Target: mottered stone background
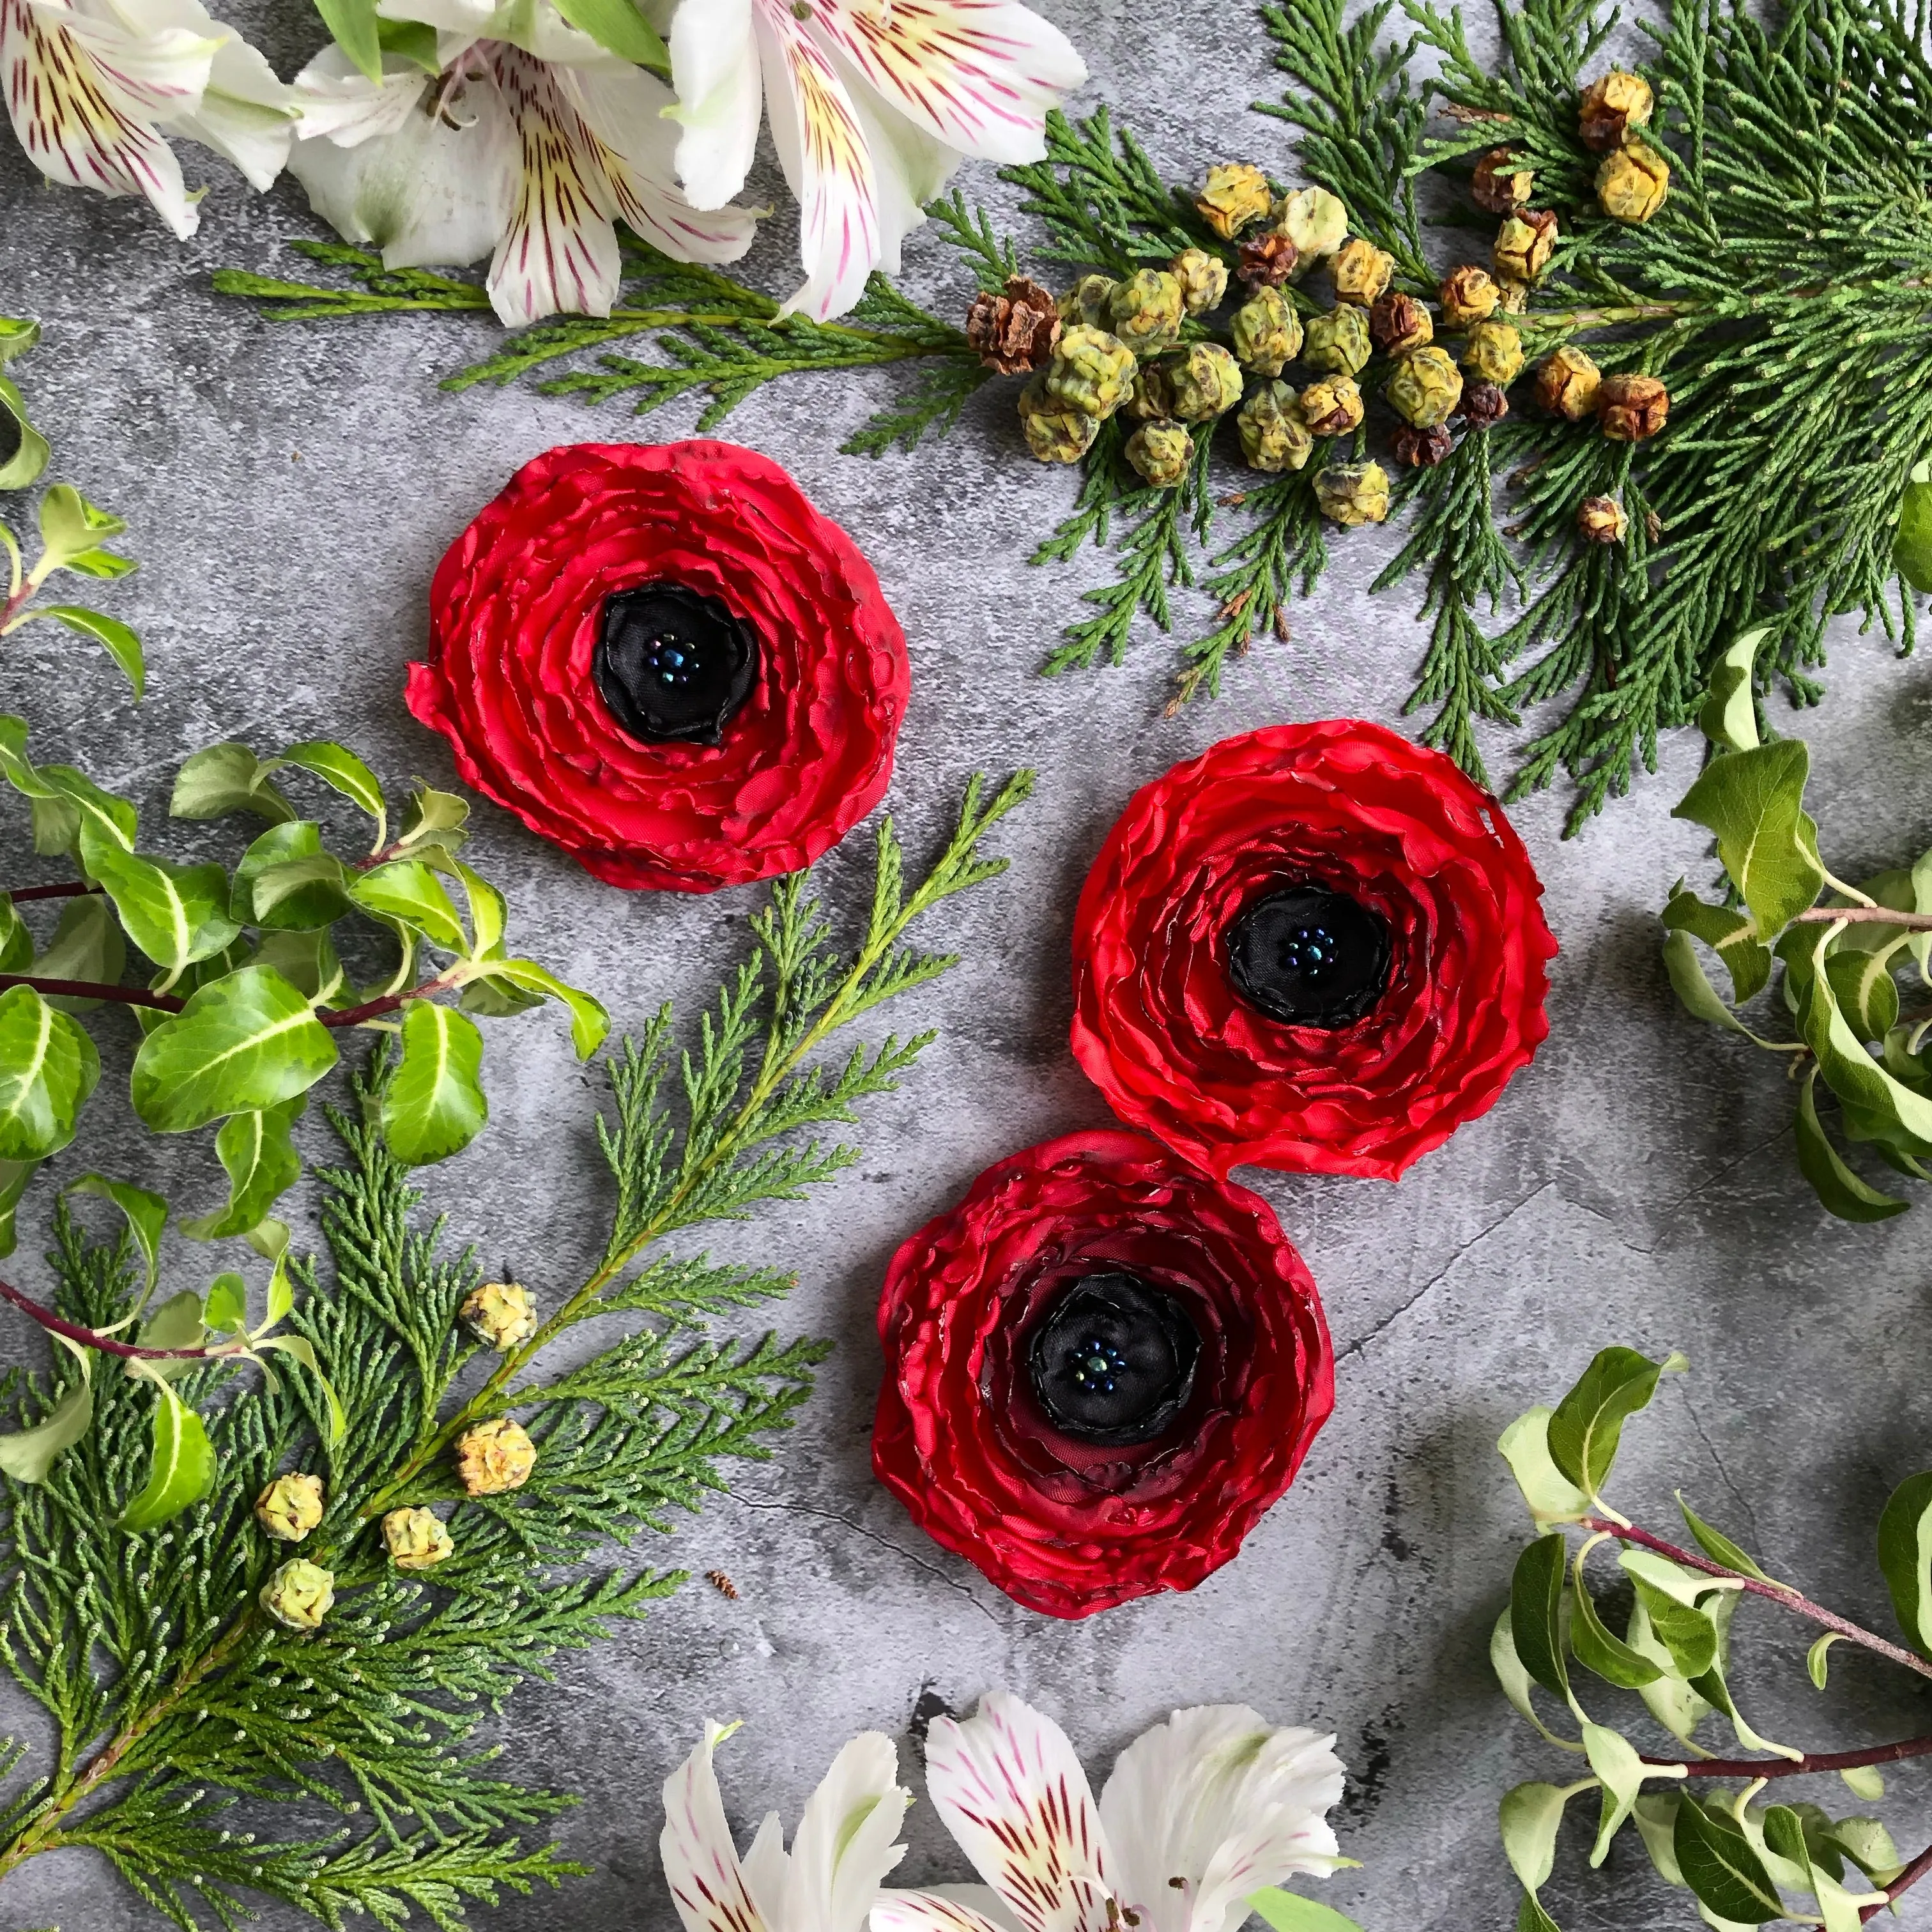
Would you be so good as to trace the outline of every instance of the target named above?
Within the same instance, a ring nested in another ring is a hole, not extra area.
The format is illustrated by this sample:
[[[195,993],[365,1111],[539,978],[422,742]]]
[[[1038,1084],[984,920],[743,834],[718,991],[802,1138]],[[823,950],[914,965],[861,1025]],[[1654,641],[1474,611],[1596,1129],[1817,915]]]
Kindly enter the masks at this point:
[[[1514,1891],[1494,1832],[1496,1801],[1525,1778],[1568,1778],[1502,1701],[1484,1660],[1525,1522],[1492,1444],[1523,1408],[1556,1396],[1600,1344],[1687,1350],[1694,1365],[1629,1432],[1625,1506],[1660,1523],[1682,1484],[1701,1508],[1816,1594],[1880,1625],[1888,1620],[1871,1528],[1892,1484],[1930,1461],[1923,1254],[1932,1209],[1854,1230],[1825,1217],[1794,1168],[1791,1096],[1778,1067],[1674,1007],[1658,960],[1654,912],[1701,837],[1668,815],[1698,760],[1682,734],[1661,748],[1660,772],[1566,843],[1566,800],[1545,794],[1514,814],[1548,887],[1552,1032],[1499,1105],[1399,1185],[1240,1174],[1271,1202],[1325,1296],[1339,1356],[1339,1408],[1296,1486],[1238,1560],[1188,1595],[1143,1601],[1079,1624],[1041,1618],[930,1544],[869,1474],[868,1432],[879,1372],[874,1298],[889,1256],[988,1162],[1033,1139],[1106,1124],[1108,1113],[1067,1053],[1070,921],[1078,884],[1107,827],[1136,787],[1231,733],[1338,713],[1397,721],[1424,645],[1412,597],[1366,588],[1396,546],[1394,531],[1343,536],[1290,644],[1268,640],[1232,668],[1225,696],[1165,721],[1172,646],[1150,633],[1120,668],[1043,682],[1035,668],[1080,593],[1108,567],[1024,560],[1070,505],[1073,478],[1030,463],[1016,433],[1010,385],[986,391],[950,441],[875,463],[837,446],[890,392],[890,374],[769,388],[724,432],[780,459],[874,561],[910,638],[911,706],[889,802],[916,854],[938,838],[965,776],[1028,764],[1040,772],[1035,803],[998,834],[1006,876],[935,919],[924,937],[964,962],[890,1016],[939,1040],[900,1095],[870,1107],[862,1160],[810,1201],[726,1231],[719,1250],[796,1268],[800,1283],[772,1316],[838,1345],[796,1430],[646,1555],[698,1573],[722,1567],[740,1600],[695,1582],[614,1640],[565,1659],[498,1733],[520,1778],[579,1792],[565,1849],[596,1868],[564,1894],[508,1900],[480,1922],[514,1931],[669,1928],[658,1872],[658,1786],[710,1714],[748,1724],[722,1758],[728,1804],[742,1831],[772,1806],[794,1820],[837,1746],[856,1729],[889,1732],[915,1784],[922,1716],[1005,1684],[1068,1727],[1096,1775],[1128,1739],[1177,1705],[1240,1700],[1336,1732],[1350,1770],[1342,1848],[1363,1865],[1323,1894],[1375,1932],[1503,1927]],[[273,326],[209,292],[224,263],[299,272],[283,239],[322,232],[285,182],[266,200],[202,150],[186,150],[190,179],[206,178],[201,236],[176,245],[142,206],[46,190],[0,139],[0,310],[39,316],[46,345],[21,368],[67,477],[127,517],[140,575],[103,593],[149,653],[150,696],[51,626],[10,640],[0,664],[0,704],[32,716],[40,755],[72,758],[140,801],[158,832],[173,766],[220,737],[265,748],[319,734],[360,746],[387,776],[454,776],[442,742],[417,726],[400,701],[403,667],[425,644],[425,590],[444,547],[518,464],[574,439],[688,434],[696,406],[635,422],[525,388],[440,392],[436,379],[488,351],[487,319]],[[542,1292],[580,1280],[602,1238],[605,1176],[595,1150],[597,1082],[552,1016],[490,1025],[490,1133],[424,1180],[430,1202],[494,1266],[500,1257]],[[674,995],[688,1013],[742,951],[755,891],[627,897],[482,805],[475,819],[477,862],[510,889],[519,942],[635,1023]],[[1077,105],[1114,103],[1172,173],[1239,153],[1286,168],[1285,130],[1247,105],[1274,91],[1248,9],[1195,1],[1040,0],[1088,57],[1094,80]],[[1932,668],[1842,626],[1833,638],[1828,704],[1804,722],[1828,860],[1842,874],[1910,859],[1932,838]],[[1802,1665],[1808,1630],[1748,1609],[1741,1621],[1746,1707],[1761,1729],[1817,1748],[1907,1734],[1925,1726],[1896,1679],[1842,1652],[1822,1699]],[[0,1926],[120,1932],[158,1922],[94,1854],[36,1860],[0,1889]],[[1627,1836],[1606,1879],[1584,1881],[1580,1827],[1548,1901],[1570,1928],[1689,1923],[1683,1894],[1666,1896]],[[185,1212],[212,1198],[218,1179],[209,1145],[110,1134],[124,1047],[66,1163],[159,1177]],[[320,37],[305,9],[250,0],[235,18],[291,74]],[[909,1820],[908,1880],[968,1875],[927,1804]],[[910,246],[913,288],[949,310],[966,280],[930,237]],[[1883,1808],[1908,1856],[1924,1840],[1923,1786],[1907,1775]],[[793,272],[782,212],[750,266],[782,290]],[[825,869],[834,902],[850,910],[863,843]],[[200,1281],[206,1252],[170,1256],[180,1281]],[[997,206],[1010,198],[980,169],[964,178]],[[14,1264],[28,1286],[43,1279],[31,1239]],[[1177,596],[1180,620],[1201,626],[1197,595]]]

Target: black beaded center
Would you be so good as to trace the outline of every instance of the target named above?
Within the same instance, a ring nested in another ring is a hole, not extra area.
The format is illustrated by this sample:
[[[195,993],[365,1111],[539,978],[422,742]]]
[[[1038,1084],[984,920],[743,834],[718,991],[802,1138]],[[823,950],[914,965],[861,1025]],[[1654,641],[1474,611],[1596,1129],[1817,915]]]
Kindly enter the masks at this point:
[[[10,464],[18,454],[24,439],[22,429],[19,418],[4,398],[0,398],[0,469]]]
[[[1054,1426],[1068,1436],[1097,1444],[1125,1446],[1152,1440],[1169,1426],[1189,1399],[1200,1348],[1199,1336],[1180,1298],[1126,1272],[1082,1276],[1067,1286],[1034,1332],[1028,1355],[1034,1393]]]
[[[618,724],[631,736],[648,742],[682,741],[713,745],[749,694],[760,668],[757,634],[722,602],[681,585],[665,582],[614,593],[605,600],[592,670],[599,692]]]
[[[1291,1024],[1337,1028],[1353,1024],[1372,1010],[1388,988],[1392,958],[1387,928],[1381,918],[1345,895],[1314,886],[1280,890],[1248,905],[1227,929],[1227,976],[1238,994],[1270,1018]]]

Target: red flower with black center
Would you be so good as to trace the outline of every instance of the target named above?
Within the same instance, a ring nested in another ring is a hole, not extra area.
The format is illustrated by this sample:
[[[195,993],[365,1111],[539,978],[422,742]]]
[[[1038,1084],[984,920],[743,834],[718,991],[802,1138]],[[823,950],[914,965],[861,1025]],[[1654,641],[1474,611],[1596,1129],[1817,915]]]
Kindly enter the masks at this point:
[[[702,892],[792,872],[813,862],[872,809],[885,790],[910,684],[904,640],[872,569],[842,530],[818,512],[782,469],[758,454],[721,442],[691,442],[663,446],[583,445],[554,449],[526,465],[449,550],[434,578],[430,661],[410,666],[406,699],[414,716],[449,739],[463,777],[610,884]]]
[[[874,1469],[922,1528],[1027,1608],[1070,1619],[1160,1591],[1191,1588],[1235,1555],[1247,1532],[1286,1489],[1334,1404],[1334,1355],[1315,1282],[1264,1201],[1184,1166],[1144,1136],[1108,1131],[1067,1136],[1008,1157],[980,1175],[961,1204],[907,1240],[891,1262],[878,1316],[887,1365],[874,1426]]]
[[[1073,1053],[1121,1119],[1222,1178],[1237,1164],[1391,1178],[1487,1108],[1546,1034],[1547,963],[1557,950],[1539,907],[1542,888],[1522,845],[1496,802],[1447,758],[1375,724],[1345,720],[1264,729],[1226,740],[1139,791],[1110,833],[1083,887],[1075,924]]]

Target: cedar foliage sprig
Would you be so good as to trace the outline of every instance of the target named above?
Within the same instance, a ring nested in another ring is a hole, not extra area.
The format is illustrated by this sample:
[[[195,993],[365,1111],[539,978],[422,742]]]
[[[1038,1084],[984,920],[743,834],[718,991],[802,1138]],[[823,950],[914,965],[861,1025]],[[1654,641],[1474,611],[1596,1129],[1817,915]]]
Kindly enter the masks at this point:
[[[880,827],[871,901],[849,953],[802,875],[782,881],[750,925],[754,952],[686,1036],[666,1009],[606,1061],[610,1099],[599,1131],[614,1187],[611,1234],[600,1263],[525,1342],[491,1357],[467,1336],[458,1312],[478,1280],[470,1254],[452,1255],[381,1130],[398,1070],[384,1048],[331,1120],[346,1158],[323,1173],[328,1267],[302,1263],[291,1323],[328,1375],[342,1407],[339,1430],[314,1384],[248,1381],[232,1360],[189,1361],[172,1388],[207,1421],[220,1472],[208,1493],[166,1526],[136,1537],[117,1527],[152,1402],[145,1388],[120,1376],[96,1376],[96,1423],[34,1484],[9,1485],[4,1517],[9,1562],[0,1656],[54,1722],[56,1748],[0,1802],[0,1877],[48,1850],[92,1846],[177,1927],[237,1927],[263,1896],[335,1927],[361,1913],[392,1932],[422,1920],[456,1932],[470,1906],[581,1871],[542,1834],[568,1799],[504,1777],[485,1733],[518,1688],[647,1610],[682,1576],[608,1556],[722,1486],[723,1458],[763,1456],[808,1394],[821,1344],[710,1336],[710,1322],[782,1294],[791,1278],[773,1268],[661,1251],[663,1237],[802,1194],[850,1163],[856,1150],[822,1138],[914,1064],[931,1034],[829,1052],[856,1021],[953,963],[911,944],[910,928],[945,900],[1002,872],[981,842],[1030,788],[1024,772],[988,797],[974,780],[952,838],[925,878],[910,884],[890,820]],[[292,1468],[324,1477],[327,1510],[298,1554],[332,1574],[338,1600],[314,1631],[293,1634],[263,1612],[258,1595],[286,1550],[256,1526],[251,1506],[271,1478]],[[50,1257],[62,1320],[102,1336],[144,1295],[145,1253],[130,1233],[112,1246],[91,1240],[62,1200]],[[506,1494],[469,1496],[455,1474],[452,1447],[473,1421],[523,1415],[536,1455],[527,1482]],[[428,1573],[408,1576],[387,1561],[378,1524],[388,1510],[444,1504],[455,1552]],[[16,1420],[31,1426],[56,1413],[86,1373],[64,1354],[50,1370],[8,1382]],[[616,1312],[639,1318],[621,1338],[576,1367],[549,1370],[542,1352],[583,1320]]]
[[[1505,1855],[1524,1889],[1517,1932],[1559,1932],[1543,1898],[1570,1802],[1598,1798],[1591,1865],[1600,1866],[1628,1824],[1666,1884],[1687,1891],[1705,1923],[1728,1925],[1791,1921],[1846,1931],[1877,1917],[1932,1870],[1932,1846],[1907,1862],[1883,1822],[1868,1815],[1836,1816],[1816,1780],[1837,1777],[1863,1803],[1884,1797],[1882,1766],[1932,1756],[1932,1738],[1921,1735],[1850,1750],[1814,1754],[1761,1736],[1740,1710],[1733,1691],[1741,1610],[1768,1602],[1818,1631],[1806,1659],[1811,1683],[1826,1688],[1834,1645],[1878,1658],[1923,1681],[1932,1675],[1932,1601],[1924,1582],[1932,1558],[1932,1472],[1910,1477],[1894,1490],[1876,1525],[1876,1554],[1907,1648],[1834,1612],[1775,1576],[1677,1495],[1688,1546],[1633,1522],[1605,1499],[1625,1422],[1651,1402],[1663,1376],[1688,1368],[1681,1354],[1658,1362],[1626,1347],[1604,1348],[1556,1408],[1533,1408],[1510,1425],[1498,1443],[1538,1533],[1518,1558],[1490,1645],[1491,1664],[1508,1700],[1547,1744],[1581,1760],[1574,1782],[1518,1784],[1502,1798],[1499,1822]],[[1588,1577],[1589,1558],[1614,1553],[1630,1604],[1621,1635],[1610,1626],[1606,1599]],[[1627,1733],[1637,1714],[1606,1715],[1604,1690],[1636,1696],[1669,1744],[1646,1753]],[[1722,1756],[1696,1735],[1721,1718],[1743,1755]]]

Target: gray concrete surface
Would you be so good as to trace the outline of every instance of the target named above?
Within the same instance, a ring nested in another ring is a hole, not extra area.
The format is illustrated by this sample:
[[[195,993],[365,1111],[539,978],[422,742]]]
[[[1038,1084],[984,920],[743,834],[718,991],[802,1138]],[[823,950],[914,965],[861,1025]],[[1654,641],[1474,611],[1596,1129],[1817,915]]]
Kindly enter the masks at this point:
[[[1686,1349],[1695,1366],[1630,1432],[1628,1498],[1656,1521],[1678,1484],[1784,1575],[1883,1625],[1870,1530],[1890,1484],[1928,1461],[1924,1252],[1932,1204],[1879,1229],[1847,1229],[1815,1210],[1794,1172],[1789,1094],[1775,1069],[1676,1011],[1658,964],[1653,913],[1700,842],[1667,813],[1697,764],[1695,743],[1672,738],[1659,776],[1567,844],[1560,794],[1519,808],[1560,940],[1548,1046],[1497,1108],[1396,1186],[1246,1175],[1274,1204],[1322,1284],[1340,1355],[1339,1410],[1294,1490],[1204,1587],[1068,1626],[1022,1612],[922,1536],[868,1476],[874,1293],[894,1245],[1013,1147],[1107,1118],[1066,1054],[1068,934],[1078,881],[1131,790],[1219,736],[1271,722],[1348,713],[1395,720],[1424,642],[1406,598],[1366,595],[1394,532],[1351,536],[1320,595],[1231,676],[1225,698],[1163,721],[1171,648],[1150,635],[1122,669],[1047,683],[1034,666],[1102,564],[1032,570],[1024,556],[1074,487],[1018,452],[1004,394],[986,396],[949,444],[873,464],[836,453],[884,381],[789,382],[743,407],[725,432],[782,460],[868,550],[909,633],[916,682],[890,802],[916,848],[929,845],[970,769],[1038,766],[1038,800],[1002,837],[1012,872],[933,926],[966,963],[892,1018],[942,1029],[917,1080],[868,1114],[863,1162],[836,1186],[718,1245],[796,1267],[802,1283],[777,1324],[839,1344],[796,1432],[650,1556],[736,1578],[736,1603],[699,1585],[519,1699],[502,1738],[518,1772],[583,1793],[562,1834],[596,1876],[478,1917],[508,1932],[670,1926],[656,1858],[659,1783],[709,1714],[748,1720],[723,1763],[734,1819],[796,1809],[842,1739],[867,1725],[905,1737],[922,1691],[960,1706],[1004,1684],[1055,1713],[1100,1774],[1121,1744],[1174,1705],[1232,1700],[1334,1728],[1354,1775],[1340,1821],[1345,1851],[1364,1862],[1324,1894],[1376,1932],[1505,1926],[1515,1907],[1493,1828],[1497,1796],[1520,1778],[1571,1774],[1508,1712],[1486,1670],[1485,1640],[1525,1527],[1492,1443],[1513,1414],[1558,1392],[1602,1342]],[[44,626],[12,640],[0,668],[0,704],[29,713],[44,751],[74,757],[159,814],[178,758],[213,739],[342,736],[392,776],[452,780],[445,748],[402,709],[401,666],[423,648],[426,581],[444,546],[519,463],[555,442],[631,434],[626,417],[518,390],[443,395],[434,380],[494,339],[481,321],[273,328],[208,289],[214,266],[290,266],[281,239],[318,232],[292,183],[260,200],[214,162],[201,237],[178,247],[142,207],[44,189],[0,138],[0,309],[43,317],[47,342],[24,370],[65,476],[126,516],[142,574],[103,596],[147,638],[152,695],[136,709],[108,669]],[[556,1027],[536,1022],[494,1041],[492,1132],[428,1183],[456,1228],[542,1287],[579,1279],[604,1209],[590,1130],[594,1091]],[[1282,130],[1246,112],[1271,82],[1247,10],[1211,1],[1042,0],[1090,59],[1090,101],[1114,101],[1174,171],[1241,152],[1282,164]],[[622,1022],[710,986],[757,895],[620,896],[484,806],[476,821],[480,863],[506,884],[528,948],[604,994]],[[1910,859],[1932,839],[1932,668],[1844,628],[1834,640],[1827,706],[1808,721],[1827,856],[1841,873]],[[1823,1700],[1803,1681],[1804,1630],[1766,1610],[1744,1613],[1757,1721],[1820,1748],[1924,1729],[1909,1690],[1882,1667],[1841,1660]],[[0,1891],[0,1925],[115,1932],[157,1922],[93,1855],[43,1858]],[[1568,1928],[1691,1923],[1628,1842],[1596,1880],[1568,1840],[1550,1901]],[[254,3],[236,11],[290,73],[319,37],[304,8]],[[908,1877],[964,1878],[964,1862],[921,1805]],[[1922,1782],[1901,1777],[1884,1810],[1909,1854],[1931,1830]],[[913,242],[911,282],[938,302],[962,302],[962,279],[936,243]],[[159,1178],[206,1191],[206,1148],[170,1150]],[[783,214],[754,263],[767,287],[790,286]],[[652,438],[688,429],[691,408],[639,428]]]

